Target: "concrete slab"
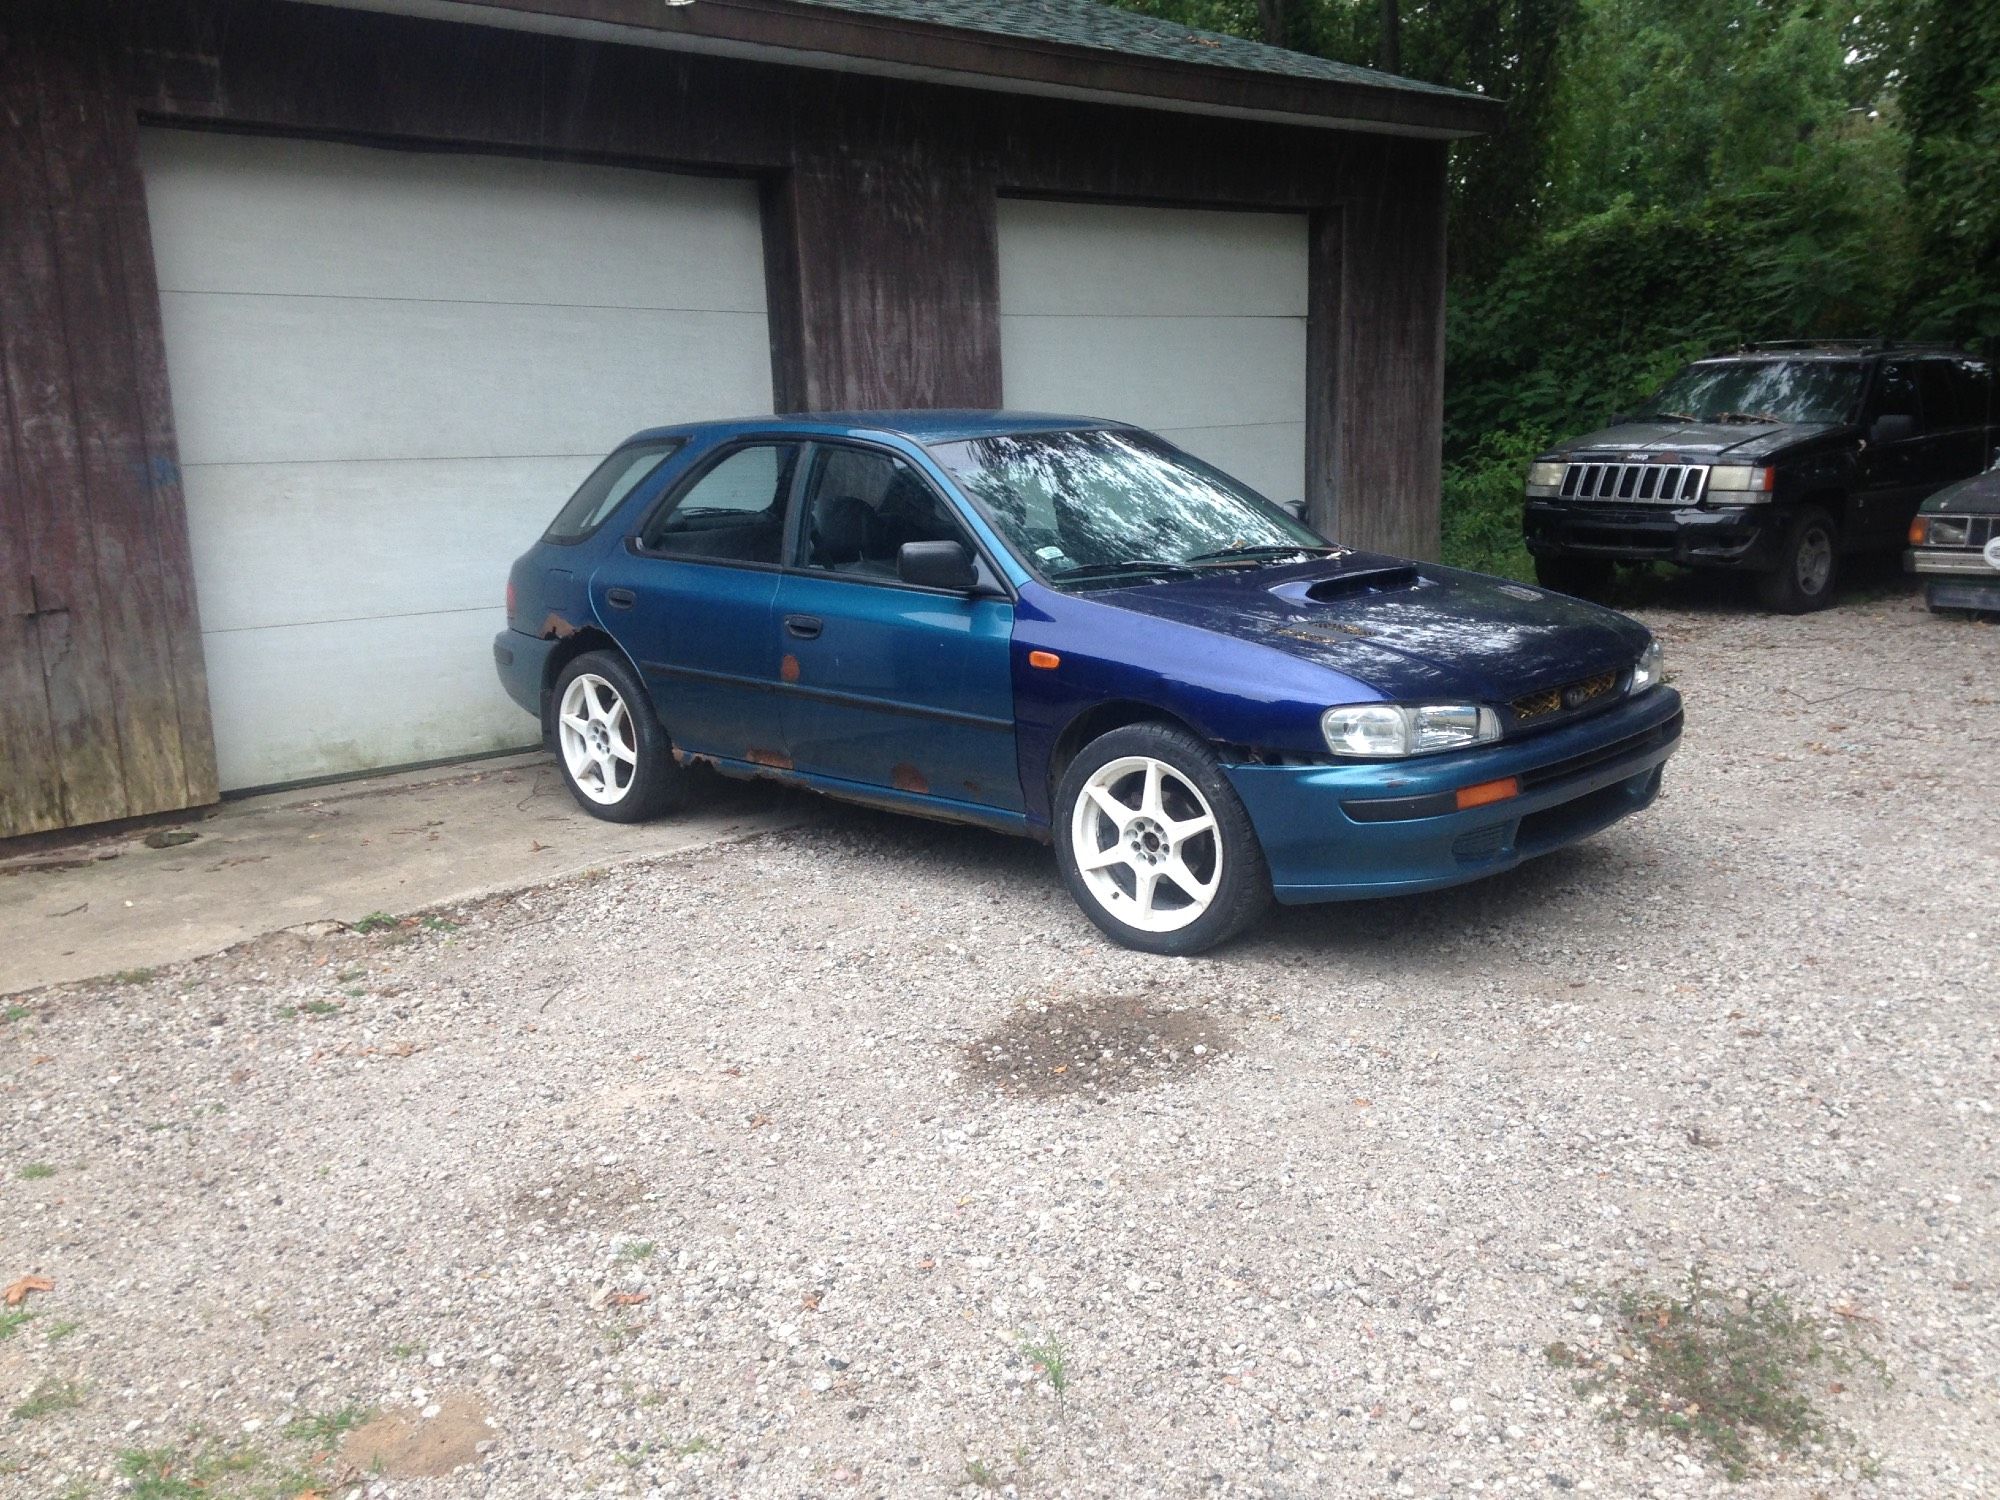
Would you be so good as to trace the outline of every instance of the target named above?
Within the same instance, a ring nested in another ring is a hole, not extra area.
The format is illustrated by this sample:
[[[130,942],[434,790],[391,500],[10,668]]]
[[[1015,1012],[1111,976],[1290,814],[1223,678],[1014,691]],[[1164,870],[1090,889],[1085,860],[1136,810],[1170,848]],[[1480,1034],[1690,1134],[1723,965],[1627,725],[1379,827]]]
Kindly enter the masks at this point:
[[[318,921],[352,922],[372,912],[401,913],[633,860],[708,845],[796,824],[814,800],[768,785],[730,783],[707,777],[694,810],[654,823],[630,827],[599,821],[577,809],[549,756],[538,752],[230,801],[187,823],[77,842],[9,858],[0,848],[0,994],[197,957],[271,931]],[[186,843],[153,848],[145,841],[183,830],[197,835]]]

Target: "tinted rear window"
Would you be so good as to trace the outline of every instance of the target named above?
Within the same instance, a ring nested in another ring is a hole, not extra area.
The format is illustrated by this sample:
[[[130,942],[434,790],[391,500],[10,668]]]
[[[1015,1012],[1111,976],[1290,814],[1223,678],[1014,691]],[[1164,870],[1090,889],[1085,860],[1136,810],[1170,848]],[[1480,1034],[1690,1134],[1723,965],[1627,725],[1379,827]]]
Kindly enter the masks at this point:
[[[590,476],[558,514],[545,533],[543,539],[554,542],[574,542],[591,534],[639,484],[656,471],[662,463],[684,444],[685,439],[667,438],[629,444],[611,453]]]

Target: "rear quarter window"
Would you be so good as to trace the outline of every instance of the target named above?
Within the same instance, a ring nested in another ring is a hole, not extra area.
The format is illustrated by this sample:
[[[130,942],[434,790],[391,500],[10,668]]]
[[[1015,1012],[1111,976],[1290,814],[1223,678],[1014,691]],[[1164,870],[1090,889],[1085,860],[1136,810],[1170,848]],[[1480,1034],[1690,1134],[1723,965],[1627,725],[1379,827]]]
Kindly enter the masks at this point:
[[[544,534],[544,541],[563,543],[580,541],[595,531],[637,486],[656,472],[663,463],[685,444],[684,438],[665,438],[629,444],[616,450],[603,461],[559,512]]]

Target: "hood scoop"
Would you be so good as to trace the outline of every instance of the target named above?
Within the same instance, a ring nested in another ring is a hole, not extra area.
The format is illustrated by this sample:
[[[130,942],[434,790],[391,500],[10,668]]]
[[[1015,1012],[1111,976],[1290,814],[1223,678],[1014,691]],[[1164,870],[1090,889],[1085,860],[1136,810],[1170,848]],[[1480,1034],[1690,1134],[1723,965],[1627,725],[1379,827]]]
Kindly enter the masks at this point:
[[[1337,603],[1358,597],[1403,590],[1415,586],[1421,579],[1416,567],[1406,564],[1356,568],[1323,579],[1290,581],[1273,588],[1271,593],[1296,605]]]

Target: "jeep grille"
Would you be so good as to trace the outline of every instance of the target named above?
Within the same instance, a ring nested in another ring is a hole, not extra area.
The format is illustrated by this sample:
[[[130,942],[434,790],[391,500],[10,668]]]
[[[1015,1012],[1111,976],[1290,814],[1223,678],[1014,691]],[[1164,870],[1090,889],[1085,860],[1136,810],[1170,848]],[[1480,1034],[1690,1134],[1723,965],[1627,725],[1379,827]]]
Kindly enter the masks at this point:
[[[1517,723],[1524,723],[1568,710],[1576,710],[1616,689],[1619,673],[1607,672],[1569,684],[1516,698],[1508,704]]]
[[[1709,471],[1707,466],[1663,463],[1625,463],[1573,462],[1566,465],[1560,492],[1563,498],[1590,500],[1672,504],[1691,504],[1701,499]]]

